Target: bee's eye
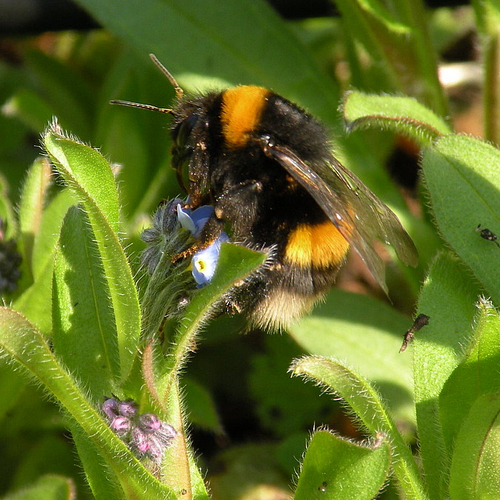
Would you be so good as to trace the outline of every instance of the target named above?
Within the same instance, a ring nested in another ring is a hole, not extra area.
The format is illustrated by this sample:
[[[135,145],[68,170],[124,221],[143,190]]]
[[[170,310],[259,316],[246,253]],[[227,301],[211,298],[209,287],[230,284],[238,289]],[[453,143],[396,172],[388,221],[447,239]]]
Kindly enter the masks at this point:
[[[174,144],[177,148],[185,148],[188,144],[191,134],[199,118],[198,116],[194,115],[190,115],[184,120],[178,124],[176,128],[172,132],[172,137]]]

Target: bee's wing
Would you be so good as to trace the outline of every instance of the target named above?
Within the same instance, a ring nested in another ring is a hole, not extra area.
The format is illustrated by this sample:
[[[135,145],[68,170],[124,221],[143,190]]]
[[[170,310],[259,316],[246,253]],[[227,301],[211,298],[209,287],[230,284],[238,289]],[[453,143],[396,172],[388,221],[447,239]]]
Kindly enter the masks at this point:
[[[323,165],[315,165],[315,171],[287,147],[274,143],[269,138],[263,145],[264,152],[283,166],[288,173],[306,189],[324,211],[333,223],[356,250],[380,285],[387,292],[383,262],[373,247],[373,240],[378,239],[393,246],[398,256],[405,264],[415,266],[418,261],[418,254],[413,242],[402,226],[396,215],[384,204],[353,174],[332,156]]]

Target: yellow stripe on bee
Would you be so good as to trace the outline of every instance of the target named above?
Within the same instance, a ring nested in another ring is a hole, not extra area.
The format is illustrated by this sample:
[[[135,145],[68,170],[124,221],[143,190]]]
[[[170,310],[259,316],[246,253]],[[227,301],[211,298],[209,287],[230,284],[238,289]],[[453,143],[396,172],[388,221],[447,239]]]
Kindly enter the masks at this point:
[[[327,221],[320,224],[313,225],[303,224],[299,225],[295,230],[290,233],[285,253],[285,259],[292,264],[302,267],[310,267],[325,268],[340,264],[344,259],[349,248],[349,244],[332,222]]]
[[[250,136],[258,125],[264,108],[266,104],[266,98],[269,93],[267,89],[255,86],[239,86],[223,92],[222,99],[221,120],[223,128],[222,130],[227,146],[232,147],[242,147],[246,145]]]

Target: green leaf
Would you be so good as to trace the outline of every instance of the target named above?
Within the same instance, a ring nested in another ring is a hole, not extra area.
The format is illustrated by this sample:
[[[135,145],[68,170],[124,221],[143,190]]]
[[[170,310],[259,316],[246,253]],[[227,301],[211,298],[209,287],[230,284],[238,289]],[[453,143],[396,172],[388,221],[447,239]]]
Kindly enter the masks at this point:
[[[500,374],[498,370],[500,363],[500,344],[498,340],[500,329],[500,318],[496,310],[486,300],[480,300],[479,305],[479,313],[473,323],[474,327],[473,340],[464,359],[447,380],[441,392],[439,400],[439,413],[446,445],[450,454],[460,428],[470,409],[479,396],[497,392],[500,387]]]
[[[26,229],[25,237],[26,245],[32,245],[31,259],[34,283],[15,301],[14,307],[21,312],[42,331],[48,335],[52,329],[52,317],[47,312],[50,307],[52,295],[52,275],[56,249],[64,217],[70,206],[76,203],[74,196],[69,190],[63,190],[55,196],[39,215],[42,219],[32,219],[30,223],[28,218],[21,218],[21,227]],[[31,204],[27,203],[25,207],[21,208],[21,211],[28,211]],[[42,209],[38,206],[35,212]]]
[[[140,334],[140,311],[136,288],[128,261],[117,235],[119,228],[119,209],[116,185],[109,165],[101,154],[94,149],[64,136],[56,124],[44,136],[43,141],[45,148],[61,174],[86,209],[99,248],[112,301],[117,329],[121,376],[124,381],[132,369]]]
[[[180,323],[178,334],[178,338],[188,337],[188,333],[195,329],[198,330],[209,313],[211,308],[234,284],[234,283],[247,277],[265,261],[266,254],[254,251],[239,245],[228,243],[222,243],[221,249],[217,265],[216,271],[210,283],[199,291],[193,298],[187,307]]]
[[[384,6],[383,3],[377,0],[358,0],[358,4],[362,10],[363,10],[375,19],[386,26],[390,31],[404,35],[408,35],[410,31],[409,28],[397,20],[391,11]]]
[[[314,433],[306,452],[294,497],[295,500],[336,499],[345,497],[347,491],[351,500],[362,499],[370,500],[375,498],[387,479],[390,469],[391,456],[389,444],[382,436],[379,441],[370,445],[358,444],[347,440],[325,430],[321,430]]]
[[[54,258],[47,260],[45,267],[39,271],[35,282],[26,290],[18,298],[14,303],[14,308],[20,312],[41,331],[49,337],[52,330],[52,316],[50,311],[50,307],[52,295],[52,285]]]
[[[69,424],[72,438],[78,454],[78,458],[82,465],[86,480],[92,491],[94,498],[102,498],[119,499],[123,495],[123,491],[119,484],[115,481],[110,481],[108,476],[109,472],[104,460],[97,446],[91,441],[88,438],[80,425],[70,420]]]
[[[500,234],[500,152],[492,146],[472,137],[451,135],[440,138],[434,146],[425,151],[422,163],[425,181],[430,195],[431,208],[440,231],[443,237],[470,268],[496,304],[500,304],[500,269],[496,262],[500,256],[500,249],[494,242],[483,239],[477,229],[479,224],[484,229],[488,229],[496,234]]]
[[[68,208],[76,202],[68,190],[64,190],[56,194],[53,199],[48,202],[48,191],[52,183],[51,166],[46,158],[40,158],[34,162],[29,171],[23,186],[19,207],[19,213],[20,229],[24,255],[31,273],[35,282],[49,260],[53,260],[56,243],[59,236],[63,218]]]
[[[7,181],[3,174],[0,174],[0,216],[6,224],[5,238],[9,239],[18,236],[18,226],[16,217],[12,202],[9,196],[9,186]]]
[[[54,272],[53,299],[53,343],[55,352],[64,362],[70,371],[87,387],[96,401],[118,392],[117,384],[120,374],[119,358],[116,325],[103,264],[88,218],[81,208],[72,207],[65,218],[61,233]]]
[[[28,174],[24,183],[19,206],[19,218],[21,237],[23,245],[24,256],[27,261],[28,268],[32,271],[32,254],[35,235],[39,234],[45,199],[51,178],[51,168],[49,162],[44,158],[37,159],[28,171]]]
[[[236,281],[244,279],[264,262],[266,255],[235,244],[223,243],[221,249],[215,274],[211,282],[200,290],[193,298],[185,310],[177,331],[173,347],[168,362],[164,364],[162,377],[167,384],[173,382],[167,378],[177,375],[184,362],[193,344],[200,329],[209,316],[212,308],[233,285]],[[158,381],[157,388],[161,394],[163,384]],[[168,388],[165,393],[166,400],[168,392]]]
[[[68,210],[71,206],[76,204],[76,200],[74,195],[69,189],[65,189],[58,193],[43,210],[39,224],[39,228],[35,234],[33,246],[32,259],[33,275],[35,282],[47,267],[49,263],[54,261],[56,248],[64,218]]]
[[[329,293],[326,303],[317,307],[312,314],[289,328],[290,334],[305,351],[311,354],[327,357],[335,357],[345,360],[366,378],[375,383],[387,402],[392,414],[410,421],[414,421],[413,386],[410,357],[399,353],[404,334],[411,325],[411,320],[389,306],[370,297],[334,289]]]
[[[96,213],[93,218],[100,212],[107,223],[114,232],[119,232],[119,206],[117,189],[111,167],[104,157],[95,149],[80,142],[75,138],[69,137],[62,131],[57,122],[54,122],[43,136],[43,145],[70,188],[74,190],[81,202],[93,208],[88,211]]]
[[[426,497],[418,468],[409,448],[404,441],[389,413],[376,390],[366,379],[344,364],[335,360],[313,356],[297,360],[292,365],[290,369],[294,376],[298,375],[314,381],[330,391],[340,396],[350,407],[368,430],[374,435],[383,434],[390,442],[392,454],[392,466],[396,477],[407,498],[422,499]]]
[[[222,425],[219,418],[214,400],[211,394],[203,385],[192,379],[184,378],[183,383],[184,400],[189,417],[189,421],[194,425],[201,428],[218,434],[222,433]]]
[[[468,413],[457,437],[451,465],[450,490],[450,497],[455,500],[476,499],[495,499],[500,497],[500,397],[498,393],[479,396]]]
[[[201,0],[191,0],[180,3],[174,0],[130,0],[125,3],[119,0],[79,0],[79,4],[90,11],[99,22],[136,49],[144,58],[149,53],[155,54],[184,87],[199,91],[241,84],[257,84],[266,86],[309,108],[313,113],[331,118],[331,111],[336,109],[339,93],[334,84],[323,76],[308,53],[271,7],[267,3],[257,0],[249,0],[208,2]],[[204,75],[204,82],[195,78],[196,75]]]
[[[452,133],[447,123],[429,109],[419,103],[416,99],[408,97],[374,95],[356,91],[352,91],[347,93],[343,102],[343,115],[349,129],[353,130],[374,127],[391,130],[393,132],[410,136],[422,145],[428,145],[439,136]]]
[[[41,477],[34,483],[17,492],[9,494],[3,497],[4,500],[31,500],[35,498],[38,500],[69,500],[75,497],[76,491],[72,479],[55,475],[46,475]]]
[[[476,312],[475,306],[479,292],[471,280],[467,269],[449,252],[438,255],[432,265],[422,291],[417,311],[430,317],[429,324],[416,334],[412,346],[413,356],[416,412],[421,456],[430,498],[445,498],[447,494],[447,476],[449,469],[443,433],[439,419],[439,396],[447,379],[462,360],[464,346],[468,345],[471,337],[471,325]]]
[[[101,458],[100,463],[106,469],[100,473],[106,482],[111,481],[121,488],[121,493],[115,499],[132,498],[140,498],[146,490],[154,498],[174,499],[178,497],[168,488],[155,479],[131,453],[126,446],[110,429],[92,402],[87,398],[86,393],[63,365],[59,361],[54,354],[51,347],[41,333],[21,315],[17,312],[7,308],[0,308],[0,352],[4,358],[42,385],[44,389],[57,399],[81,427],[87,439],[91,441]]]

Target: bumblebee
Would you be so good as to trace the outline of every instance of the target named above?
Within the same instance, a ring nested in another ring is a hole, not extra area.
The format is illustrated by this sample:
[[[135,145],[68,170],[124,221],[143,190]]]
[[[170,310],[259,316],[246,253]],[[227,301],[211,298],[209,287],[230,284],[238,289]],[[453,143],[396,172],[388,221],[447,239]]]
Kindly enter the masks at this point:
[[[173,142],[172,163],[180,183],[189,194],[189,209],[212,204],[215,212],[205,225],[196,243],[182,257],[188,256],[209,245],[225,230],[232,241],[260,251],[267,251],[270,256],[265,265],[249,279],[235,286],[225,299],[225,311],[244,313],[254,325],[269,329],[283,328],[309,310],[333,285],[351,247],[358,253],[382,288],[386,291],[383,262],[372,245],[378,239],[393,246],[398,256],[405,264],[415,266],[418,259],[416,248],[395,214],[333,156],[326,128],[307,112],[285,98],[265,88],[247,85],[187,98],[172,76],[155,57],[151,56],[176,89],[178,103],[171,109],[121,101],[115,103],[165,112],[173,116],[171,132]]]

